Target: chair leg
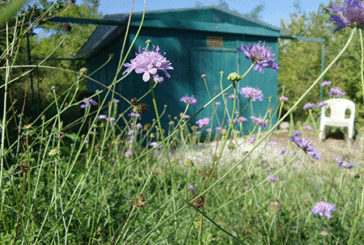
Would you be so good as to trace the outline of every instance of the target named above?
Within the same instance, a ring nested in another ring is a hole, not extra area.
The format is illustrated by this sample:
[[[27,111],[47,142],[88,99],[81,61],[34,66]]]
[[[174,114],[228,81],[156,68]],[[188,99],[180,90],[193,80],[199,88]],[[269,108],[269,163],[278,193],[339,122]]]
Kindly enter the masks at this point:
[[[325,135],[325,125],[321,125],[320,127],[320,131],[319,138],[321,141],[324,139]]]
[[[348,129],[348,139],[352,139],[353,137],[353,127],[349,126]]]

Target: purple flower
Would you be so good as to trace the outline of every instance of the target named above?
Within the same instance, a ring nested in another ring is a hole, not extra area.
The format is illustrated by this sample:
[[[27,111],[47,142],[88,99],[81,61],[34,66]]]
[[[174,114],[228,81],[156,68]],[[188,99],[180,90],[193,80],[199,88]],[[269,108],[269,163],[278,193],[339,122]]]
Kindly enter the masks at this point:
[[[234,99],[234,94],[232,94],[228,96],[230,99]],[[236,94],[235,98],[238,98]]]
[[[196,98],[193,97],[195,96],[190,97],[186,96],[183,97],[179,100],[189,105],[197,105],[199,104]]]
[[[216,105],[221,105],[221,102],[215,102]]]
[[[171,62],[166,59],[159,51],[159,47],[155,48],[154,44],[152,51],[147,51],[141,52],[140,46],[138,52],[140,53],[135,53],[137,56],[128,63],[124,64],[125,67],[129,67],[123,72],[123,75],[134,70],[138,74],[143,73],[143,81],[145,82],[149,81],[151,75],[153,75],[155,81],[161,78],[157,76],[158,70],[163,71],[166,77],[169,78],[171,77],[166,70],[169,69],[173,70],[173,67],[171,66]]]
[[[313,103],[307,103],[303,106],[303,110],[311,109],[315,107],[316,105]]]
[[[246,190],[250,188],[248,186],[244,186],[245,191]]]
[[[205,130],[208,132],[212,132],[212,130],[213,129],[209,128]]]
[[[113,102],[115,103],[119,103],[119,100],[114,98]]]
[[[223,129],[220,127],[216,127],[216,131],[221,131]]]
[[[100,115],[99,114],[98,119],[106,119],[107,118],[106,115]]]
[[[140,120],[141,116],[139,113],[137,113],[131,112],[133,113],[129,113],[128,116],[133,117],[138,117]]]
[[[279,179],[275,177],[268,177],[267,180],[268,178],[268,182],[275,182],[279,181]]]
[[[187,173],[188,171],[188,169],[184,169],[184,173]]]
[[[188,189],[192,190],[196,190],[198,188],[194,187],[192,184],[188,186]]]
[[[254,143],[256,140],[256,138],[254,137],[252,138],[247,139],[247,142],[252,143]]]
[[[334,3],[331,8],[327,8],[327,11],[328,10],[337,14],[338,15],[331,15],[330,21],[331,21],[337,26],[339,26],[333,31],[335,32],[340,30],[348,26],[350,27],[361,26],[364,24],[364,6],[363,2],[362,2],[358,0],[345,0],[344,5],[339,7],[338,3]]]
[[[129,157],[133,155],[135,153],[133,152],[128,151],[126,152],[125,153],[125,157]]]
[[[199,160],[201,163],[205,162],[205,159],[201,159]]]
[[[210,120],[209,118],[203,118],[199,120],[196,122],[198,124],[199,128],[201,128],[208,125]]]
[[[319,108],[320,108],[327,105],[327,103],[326,102],[322,102],[322,101],[318,103],[316,107]]]
[[[302,138],[302,139],[295,135],[291,137],[291,141],[293,141],[298,146],[302,149],[304,150],[304,152],[310,155],[315,159],[321,160],[320,159],[321,154],[317,152],[317,150],[311,146],[310,140],[308,139]]]
[[[353,168],[354,166],[354,164],[350,164],[347,162],[345,162],[343,161],[344,157],[336,157],[336,161],[338,166],[344,168]]]
[[[241,48],[237,48],[238,50],[245,53],[247,60],[251,60],[255,63],[254,70],[258,70],[261,74],[264,74],[263,66],[265,68],[271,68],[277,71],[278,73],[279,69],[277,62],[276,64],[272,56],[276,53],[269,51],[272,49],[268,47],[265,47],[265,41],[262,46],[258,45],[262,42],[260,40],[259,43],[254,45],[250,44],[251,45],[245,45],[243,44]]]
[[[258,126],[262,126],[264,127],[268,126],[268,124],[264,122],[262,118],[258,118],[256,117],[252,116],[250,117]]]
[[[280,150],[277,154],[279,156],[283,155],[287,150],[287,148],[284,148]]]
[[[288,102],[288,98],[284,96],[281,96],[279,99],[284,102]]]
[[[329,86],[333,83],[330,81],[325,81],[323,82],[322,82],[321,86],[324,87]]]
[[[272,141],[267,144],[269,145],[277,145],[279,144],[275,141]]]
[[[196,131],[196,135],[198,135],[202,133],[200,131]]]
[[[129,130],[128,133],[129,136],[135,133],[135,130]]]
[[[301,132],[297,131],[292,131],[291,135],[292,133],[292,136],[296,136],[294,135],[298,136],[302,136]]]
[[[303,127],[308,130],[312,130],[312,127],[307,125],[308,126]]]
[[[330,88],[329,92],[330,96],[330,97],[334,97],[337,98],[345,95],[345,91],[344,93],[339,87],[333,87],[335,88]]]
[[[154,141],[155,142],[150,143],[150,147],[151,145],[154,149],[158,144],[158,143]]]
[[[241,88],[240,93],[241,94],[246,98],[249,98],[253,100],[251,101],[254,101],[258,100],[262,101],[264,97],[261,90],[260,89],[256,89],[248,86],[249,87]]]
[[[236,121],[241,122],[245,122],[248,120],[244,117],[240,117],[236,119],[238,120]]]
[[[158,83],[162,83],[164,81],[164,77],[161,77],[157,74],[153,76],[153,78],[154,82]]]
[[[88,144],[90,142],[87,140],[85,140],[85,144]]]
[[[91,99],[85,99],[83,102],[86,104],[83,104],[79,107],[81,108],[90,107],[90,104],[95,106],[99,104],[94,100],[90,98]]]
[[[115,121],[115,118],[113,117],[109,117],[111,118],[106,118],[107,121]]]
[[[186,119],[190,118],[190,116],[188,115],[183,115],[183,118]]]
[[[315,215],[319,214],[321,216],[325,215],[328,219],[330,219],[332,218],[331,213],[332,212],[336,210],[335,207],[335,205],[333,204],[322,201],[321,202],[317,202],[315,206],[312,209],[312,211]]]
[[[140,129],[142,128],[142,125],[139,123],[135,126]]]

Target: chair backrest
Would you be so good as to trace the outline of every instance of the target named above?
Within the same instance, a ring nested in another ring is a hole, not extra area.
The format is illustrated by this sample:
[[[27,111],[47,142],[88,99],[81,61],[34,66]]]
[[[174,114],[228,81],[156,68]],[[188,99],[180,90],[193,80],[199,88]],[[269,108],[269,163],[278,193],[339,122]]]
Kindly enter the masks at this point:
[[[352,121],[353,123],[355,116],[355,104],[353,101],[346,99],[342,99],[334,98],[324,101],[328,104],[326,106],[322,107],[321,116],[321,118],[326,119],[330,118],[331,120],[338,121]],[[330,107],[330,117],[326,117],[325,110]],[[345,113],[348,108],[350,111],[350,116],[349,118],[345,118]]]

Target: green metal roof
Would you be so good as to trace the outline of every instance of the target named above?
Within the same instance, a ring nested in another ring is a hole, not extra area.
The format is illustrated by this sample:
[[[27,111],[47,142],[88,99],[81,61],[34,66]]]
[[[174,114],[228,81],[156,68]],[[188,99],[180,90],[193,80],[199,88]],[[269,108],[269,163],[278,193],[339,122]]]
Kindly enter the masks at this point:
[[[146,12],[142,27],[164,29],[189,30],[211,32],[228,33],[259,36],[266,37],[274,37],[278,38],[282,36],[281,29],[267,23],[249,18],[237,13],[215,6],[203,7],[177,9],[171,9]],[[104,25],[99,25],[95,30],[88,40],[81,48],[76,55],[77,58],[89,58],[125,31],[129,15],[127,12],[123,14],[116,14],[106,15],[103,19],[108,20],[120,21],[120,26]],[[139,26],[142,18],[143,12],[132,13],[131,26],[135,27]]]

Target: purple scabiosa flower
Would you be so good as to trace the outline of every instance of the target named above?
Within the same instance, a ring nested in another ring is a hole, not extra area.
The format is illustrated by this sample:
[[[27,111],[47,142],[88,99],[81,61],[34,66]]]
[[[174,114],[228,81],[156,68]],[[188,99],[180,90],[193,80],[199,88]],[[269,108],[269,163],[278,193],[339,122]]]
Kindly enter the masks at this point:
[[[143,127],[139,122],[136,126],[136,128],[142,129],[141,128]]]
[[[337,87],[333,87],[335,88],[330,88],[329,92],[330,96],[331,97],[338,98],[345,95],[346,93],[341,90],[341,88]]]
[[[221,131],[223,129],[220,127],[216,127],[216,131]]]
[[[228,96],[228,98],[233,99],[234,99],[234,94],[232,94]],[[237,99],[238,98],[236,94],[235,98]]]
[[[100,115],[99,114],[98,119],[106,119],[107,118],[106,115]]]
[[[196,190],[198,188],[194,187],[192,184],[188,186],[188,189],[192,190]]]
[[[124,64],[125,67],[129,67],[123,72],[123,75],[132,71],[135,69],[135,73],[139,74],[143,73],[143,81],[145,82],[149,81],[151,75],[153,74],[154,80],[158,79],[157,74],[158,70],[163,71],[166,77],[168,78],[172,77],[167,73],[166,69],[174,70],[172,66],[171,67],[171,62],[166,59],[159,51],[159,47],[155,48],[154,44],[152,51],[147,51],[141,52],[140,46],[138,52],[140,53],[135,53],[137,56],[128,63]]]
[[[354,164],[350,164],[347,162],[345,162],[343,161],[344,157],[336,157],[336,161],[338,166],[344,168],[353,168],[354,166]]]
[[[322,88],[323,87],[329,86],[333,83],[330,81],[325,81],[321,83]]]
[[[237,121],[237,119],[233,119],[233,123],[236,123]],[[228,118],[227,123],[230,124],[231,120],[229,119]]]
[[[258,100],[262,101],[264,97],[261,90],[257,88],[258,89],[253,88],[248,86],[249,87],[241,88],[240,93],[241,94],[246,98],[249,98],[253,100],[251,101],[255,101]]]
[[[115,103],[119,103],[119,100],[114,98],[113,101]]]
[[[308,130],[312,130],[312,127],[308,125],[304,127],[304,128]]]
[[[312,208],[312,212],[316,215],[319,214],[321,216],[325,216],[329,219],[333,218],[332,217],[331,212],[335,211],[335,205],[333,204],[322,201],[321,202],[317,202],[315,206]]]
[[[158,143],[154,141],[155,142],[150,143],[150,147],[151,145],[154,149],[158,144]]]
[[[215,106],[216,104],[217,106],[222,104],[220,103],[222,102],[215,102]]]
[[[106,118],[106,120],[112,122],[110,121],[115,121],[115,118],[113,117],[109,117],[111,118]]]
[[[284,96],[281,96],[279,99],[284,102],[288,102],[288,98]]]
[[[293,141],[298,146],[302,149],[304,150],[304,152],[310,155],[315,159],[320,160],[320,158],[321,154],[317,152],[317,150],[313,147],[312,147],[309,139],[302,138],[302,139],[295,135],[291,137],[291,141]]]
[[[322,101],[318,103],[316,107],[319,108],[326,106],[327,104],[328,103]]]
[[[173,151],[170,151],[169,154],[170,157],[174,156],[173,155]]]
[[[153,78],[154,82],[158,83],[162,83],[164,81],[164,77],[162,77],[157,74],[153,76]]]
[[[129,136],[135,133],[135,130],[129,130],[128,133]]]
[[[244,117],[240,117],[236,119],[238,120],[236,121],[241,122],[245,122],[248,120]]]
[[[85,140],[85,144],[88,144],[90,142],[87,140]]]
[[[259,126],[262,126],[265,127],[269,125],[265,122],[264,122],[262,118],[258,118],[253,116],[249,117]]]
[[[128,151],[126,152],[125,153],[125,157],[129,157],[133,155],[134,153],[135,152]]]
[[[209,118],[203,118],[199,120],[195,123],[197,123],[199,128],[201,128],[208,125],[210,120]]]
[[[138,113],[137,113],[131,112],[133,113],[129,113],[128,116],[132,117],[136,117],[140,119],[141,119],[141,115]]]
[[[91,99],[85,99],[83,102],[85,103],[81,105],[80,108],[90,107],[90,105],[94,105],[95,106],[99,104],[94,100],[90,98]]]
[[[247,142],[252,143],[254,143],[256,140],[256,138],[254,137],[252,138],[247,139]]]
[[[191,97],[185,96],[183,97],[179,100],[189,105],[197,105],[199,104],[196,98],[193,96]]]
[[[269,182],[275,182],[279,181],[279,179],[275,177],[268,177],[267,180]]]
[[[262,42],[260,40],[259,43],[254,45],[250,44],[251,45],[245,45],[243,44],[241,48],[238,47],[237,49],[242,52],[245,53],[247,60],[251,60],[255,63],[254,70],[258,70],[261,74],[264,74],[263,66],[265,68],[271,68],[277,71],[278,73],[279,69],[278,64],[274,62],[273,55],[276,53],[272,52],[270,47],[265,47],[265,41],[262,46],[258,45]]]
[[[270,145],[275,146],[279,144],[275,141],[272,141],[267,144]]]
[[[287,150],[287,148],[284,148],[280,150],[277,154],[279,156],[283,155]]]
[[[248,186],[244,186],[245,191],[246,190],[250,188]]]
[[[307,103],[303,106],[303,110],[311,109],[315,107],[316,105],[313,103]]]
[[[202,133],[200,131],[196,131],[196,135],[198,135]]]
[[[351,27],[362,27],[364,23],[364,5],[362,1],[356,0],[345,0],[343,6],[339,6],[338,3],[333,3],[332,8],[327,8],[327,11],[328,10],[337,14],[338,15],[331,15],[330,21],[331,21],[337,26],[339,26],[333,31],[335,32],[340,30],[343,29],[348,26]]]
[[[183,118],[186,119],[190,118],[190,116],[188,115],[183,115]]]
[[[292,131],[291,135],[292,133],[292,136],[296,136],[294,135],[298,136],[302,136],[301,132],[297,131],[293,130],[295,131]]]
[[[184,173],[187,173],[188,171],[188,169],[184,169]]]
[[[212,132],[212,130],[213,129],[209,128],[205,130],[208,132]]]

